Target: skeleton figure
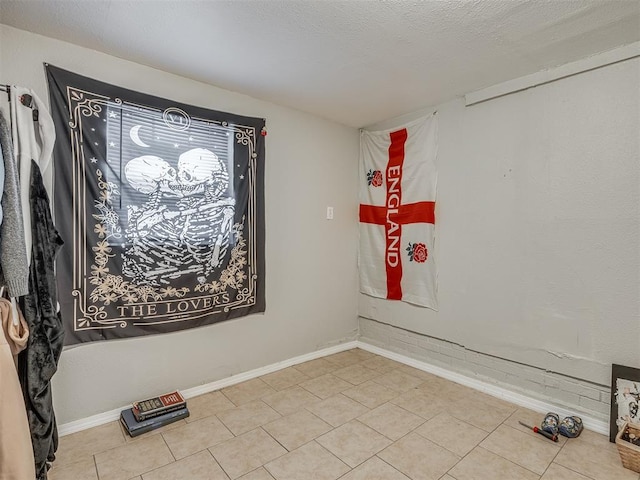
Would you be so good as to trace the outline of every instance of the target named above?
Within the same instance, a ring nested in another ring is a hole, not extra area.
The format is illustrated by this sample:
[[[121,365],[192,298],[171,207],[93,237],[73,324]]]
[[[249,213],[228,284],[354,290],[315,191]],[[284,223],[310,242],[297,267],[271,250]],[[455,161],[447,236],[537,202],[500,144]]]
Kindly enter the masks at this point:
[[[176,176],[176,170],[161,158],[153,155],[146,155],[132,159],[125,166],[125,176],[132,187],[141,193],[151,195],[150,200],[157,206],[163,194],[173,194],[168,183],[175,182]]]
[[[130,185],[139,192],[149,196],[149,200],[141,206],[128,206],[129,227],[127,233],[132,245],[123,255],[123,273],[139,283],[166,283],[187,273],[209,276],[221,263],[228,249],[235,210],[235,200],[226,194],[229,186],[229,175],[225,164],[210,150],[199,148],[182,153],[179,158],[177,171],[161,158],[148,155],[132,159],[125,167],[125,176]]]
[[[178,170],[175,181],[169,183],[169,188],[178,195],[184,197],[203,193],[207,196],[216,198],[228,188],[229,176],[225,166],[214,153],[206,149],[199,148],[190,150],[180,155],[178,162]]]

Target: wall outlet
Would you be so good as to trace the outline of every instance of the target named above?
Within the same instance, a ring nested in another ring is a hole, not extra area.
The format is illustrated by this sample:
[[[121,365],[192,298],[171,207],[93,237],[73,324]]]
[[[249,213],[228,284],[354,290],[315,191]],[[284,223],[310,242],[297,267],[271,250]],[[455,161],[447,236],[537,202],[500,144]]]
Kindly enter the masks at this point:
[[[327,208],[326,215],[326,219],[331,220],[334,218],[334,211],[333,207],[329,206]]]

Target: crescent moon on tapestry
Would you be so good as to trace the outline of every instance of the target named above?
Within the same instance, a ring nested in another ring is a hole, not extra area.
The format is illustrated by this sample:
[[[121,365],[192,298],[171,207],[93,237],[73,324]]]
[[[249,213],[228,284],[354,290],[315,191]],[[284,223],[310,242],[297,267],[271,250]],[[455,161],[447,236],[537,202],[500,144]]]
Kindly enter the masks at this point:
[[[130,136],[133,142],[139,146],[147,148],[151,146],[147,144],[142,141],[139,136],[139,131],[141,127],[142,129],[142,125],[138,125],[133,127],[132,127],[129,133]]]

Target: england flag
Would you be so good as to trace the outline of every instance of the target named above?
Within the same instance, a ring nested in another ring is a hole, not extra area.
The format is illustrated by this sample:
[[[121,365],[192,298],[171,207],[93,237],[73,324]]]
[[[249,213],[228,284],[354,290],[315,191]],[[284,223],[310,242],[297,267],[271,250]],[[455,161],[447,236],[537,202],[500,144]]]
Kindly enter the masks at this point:
[[[360,292],[376,297],[402,301],[437,310],[437,272],[433,254],[435,235],[435,210],[437,175],[435,164],[437,153],[437,122],[434,114],[398,128],[382,131],[362,131],[360,155],[360,241],[359,256]]]

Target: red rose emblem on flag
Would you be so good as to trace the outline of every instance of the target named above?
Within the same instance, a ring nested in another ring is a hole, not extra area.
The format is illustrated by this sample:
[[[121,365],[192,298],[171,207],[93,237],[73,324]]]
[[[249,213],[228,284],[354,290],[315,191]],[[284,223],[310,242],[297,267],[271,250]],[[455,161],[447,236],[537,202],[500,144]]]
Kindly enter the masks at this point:
[[[383,183],[382,175],[381,171],[378,170],[374,172],[374,176],[372,180],[372,184],[374,187],[378,187],[382,185]]]
[[[382,172],[379,170],[370,170],[367,174],[367,178],[368,184],[369,185],[376,187],[382,186],[383,182]]]
[[[406,251],[408,252],[409,260],[411,261],[415,261],[418,263],[423,263],[427,261],[428,255],[428,251],[426,245],[423,243],[409,243]]]
[[[428,254],[426,246],[424,243],[418,243],[414,245],[413,259],[417,262],[422,263],[423,263],[427,260]]]

